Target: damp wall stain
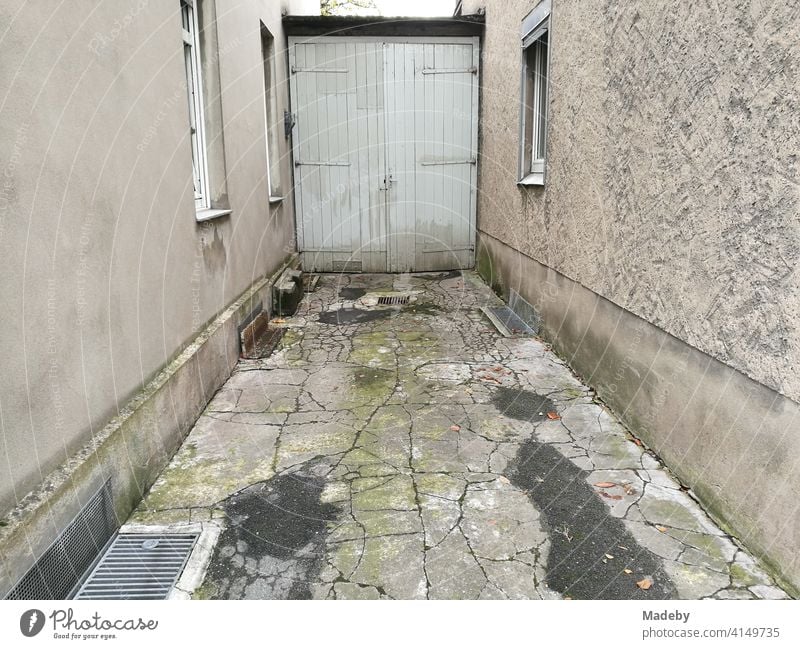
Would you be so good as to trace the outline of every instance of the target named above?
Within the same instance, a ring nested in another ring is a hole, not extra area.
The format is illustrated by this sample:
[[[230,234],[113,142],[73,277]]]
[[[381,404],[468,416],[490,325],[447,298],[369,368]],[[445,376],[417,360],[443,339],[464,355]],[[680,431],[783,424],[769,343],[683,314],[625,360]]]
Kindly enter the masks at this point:
[[[203,230],[200,239],[201,252],[206,270],[214,274],[225,270],[227,263],[227,254],[224,240],[216,225],[207,226]]]

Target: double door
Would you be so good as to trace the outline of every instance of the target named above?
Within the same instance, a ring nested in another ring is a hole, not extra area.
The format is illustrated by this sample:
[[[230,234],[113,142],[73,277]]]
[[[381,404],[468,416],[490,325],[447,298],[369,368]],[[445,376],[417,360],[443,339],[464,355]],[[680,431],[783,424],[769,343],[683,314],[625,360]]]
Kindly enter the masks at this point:
[[[335,37],[306,40],[292,36],[289,41],[290,91],[295,124],[292,130],[298,243],[305,269],[326,272],[396,272],[450,270],[474,266],[477,167],[478,85],[479,39],[470,37],[383,39],[360,37]]]

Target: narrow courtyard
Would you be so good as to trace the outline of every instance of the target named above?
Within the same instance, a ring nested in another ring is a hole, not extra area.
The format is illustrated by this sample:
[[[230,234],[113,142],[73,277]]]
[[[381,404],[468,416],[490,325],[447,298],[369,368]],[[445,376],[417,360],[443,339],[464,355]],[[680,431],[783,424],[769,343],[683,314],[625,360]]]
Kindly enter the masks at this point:
[[[219,529],[202,585],[188,595],[198,598],[399,598],[746,599],[786,597],[753,558],[717,527],[690,495],[545,344],[535,336],[502,336],[479,307],[503,305],[474,272],[410,275],[322,275],[318,287],[306,295],[294,317],[273,320],[277,347],[266,359],[243,360],[197,422],[186,441],[130,519],[129,525],[197,525]]]

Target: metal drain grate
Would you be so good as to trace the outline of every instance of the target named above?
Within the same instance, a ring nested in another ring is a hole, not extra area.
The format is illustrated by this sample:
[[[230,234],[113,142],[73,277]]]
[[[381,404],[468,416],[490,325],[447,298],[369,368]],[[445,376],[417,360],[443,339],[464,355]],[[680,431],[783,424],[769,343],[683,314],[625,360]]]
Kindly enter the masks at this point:
[[[109,480],[89,500],[79,513],[64,529],[50,546],[39,558],[33,566],[5,597],[10,600],[27,600],[64,599],[68,597],[87,570],[102,551],[118,526],[113,510]]]
[[[99,599],[124,600],[165,599],[181,573],[197,538],[196,534],[149,535],[145,534],[119,534],[79,590],[74,599]]]
[[[394,295],[392,296],[380,296],[378,299],[378,305],[405,305],[409,303],[410,299],[410,295]]]

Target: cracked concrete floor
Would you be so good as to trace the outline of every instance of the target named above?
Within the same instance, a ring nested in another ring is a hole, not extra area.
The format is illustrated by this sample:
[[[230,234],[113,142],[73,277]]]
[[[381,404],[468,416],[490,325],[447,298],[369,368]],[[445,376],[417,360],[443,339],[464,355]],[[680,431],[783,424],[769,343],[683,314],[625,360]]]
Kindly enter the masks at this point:
[[[164,525],[191,522],[222,528],[203,583],[192,596],[216,598],[573,598],[629,599],[698,598],[748,599],[786,597],[748,553],[720,530],[653,455],[646,452],[543,342],[532,338],[501,338],[478,307],[502,304],[473,272],[439,274],[322,276],[318,289],[305,297],[296,315],[279,324],[287,331],[272,357],[260,360],[243,360],[197,422],[182,447],[131,518],[131,523]],[[407,306],[381,306],[378,299],[398,293],[412,295]]]

